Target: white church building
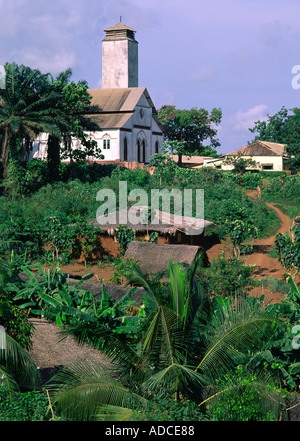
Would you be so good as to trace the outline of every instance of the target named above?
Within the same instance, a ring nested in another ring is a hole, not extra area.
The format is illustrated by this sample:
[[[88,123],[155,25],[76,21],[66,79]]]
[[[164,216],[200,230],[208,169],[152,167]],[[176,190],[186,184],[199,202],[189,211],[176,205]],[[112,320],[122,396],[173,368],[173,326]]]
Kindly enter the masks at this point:
[[[157,113],[146,87],[138,87],[138,43],[135,37],[135,31],[121,22],[105,30],[105,37],[102,41],[102,89],[88,89],[92,99],[91,104],[99,107],[99,113],[92,116],[102,130],[95,132],[88,132],[89,136],[96,141],[104,156],[104,160],[96,160],[101,163],[121,163],[125,166],[130,167],[149,162],[151,156],[156,153],[161,153],[163,141],[163,132],[157,117]],[[48,134],[42,134],[33,145],[30,157],[45,160],[47,156],[47,146]],[[73,145],[77,147],[80,142],[73,138]],[[95,158],[89,158],[92,162]]]

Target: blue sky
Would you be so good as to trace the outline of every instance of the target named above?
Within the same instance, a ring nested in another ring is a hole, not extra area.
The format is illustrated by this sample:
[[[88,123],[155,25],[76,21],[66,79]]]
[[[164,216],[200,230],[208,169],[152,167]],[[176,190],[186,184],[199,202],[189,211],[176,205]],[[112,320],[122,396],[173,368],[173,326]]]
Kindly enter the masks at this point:
[[[136,38],[139,43],[139,85],[147,87],[157,109],[165,104],[172,104],[179,108],[203,107],[210,111],[214,107],[221,107],[223,118],[218,133],[221,144],[218,153],[225,153],[245,145],[254,138],[248,129],[253,126],[255,121],[264,119],[280,110],[283,105],[287,108],[300,107],[300,90],[292,88],[292,67],[300,64],[300,0],[294,0],[119,0],[20,0],[0,0],[0,64],[14,61],[55,75],[67,68],[72,67],[74,80],[86,79],[90,88],[101,87],[101,43],[104,36],[104,29],[118,23],[121,15],[124,23],[136,30]]]

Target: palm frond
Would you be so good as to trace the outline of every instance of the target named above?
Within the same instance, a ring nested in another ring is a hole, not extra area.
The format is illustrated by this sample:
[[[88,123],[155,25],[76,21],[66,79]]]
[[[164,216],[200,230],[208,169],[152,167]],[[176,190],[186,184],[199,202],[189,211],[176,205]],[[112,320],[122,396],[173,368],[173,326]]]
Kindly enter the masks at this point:
[[[169,282],[171,298],[171,304],[174,311],[180,319],[182,321],[184,321],[184,317],[186,308],[187,285],[186,274],[178,263],[173,263],[171,260],[169,263],[169,276],[170,282]]]
[[[127,409],[127,404],[133,400],[143,406],[147,404],[147,400],[141,396],[131,392],[120,383],[107,373],[107,369],[97,363],[90,361],[80,361],[62,369],[53,377],[49,386],[49,392],[52,404],[58,404],[63,411],[63,414],[72,420],[78,420],[82,421],[98,419],[100,415],[107,414],[108,409]]]
[[[187,397],[191,396],[196,389],[200,389],[206,382],[206,378],[202,374],[197,372],[192,368],[182,364],[174,363],[169,366],[149,376],[143,384],[146,390],[149,390],[152,394],[159,395],[159,393],[174,395],[180,393],[182,396]]]
[[[19,391],[19,388],[12,373],[8,371],[5,367],[0,365],[0,389],[4,388],[8,396],[11,398],[15,395],[15,393]]]
[[[205,372],[212,377],[220,374],[220,372],[228,370],[235,360],[243,354],[258,348],[274,334],[275,329],[279,324],[277,320],[267,312],[263,310],[257,310],[250,308],[246,300],[242,300],[235,304],[236,308],[231,305],[223,302],[215,313],[210,325],[207,329],[206,337],[207,341],[206,350],[200,362],[196,368],[197,371]]]
[[[146,331],[142,339],[142,356],[153,362],[155,366],[170,365],[176,361],[175,348],[175,335],[178,330],[178,319],[176,314],[170,309],[164,306],[160,306],[149,318],[145,324]]]
[[[96,413],[95,418],[96,421],[134,421],[134,417],[135,415],[134,410],[128,407],[115,406],[111,405],[107,404],[109,405],[102,405],[100,410]]]
[[[40,383],[40,375],[38,370],[35,364],[27,351],[21,346],[11,337],[7,334],[0,333],[2,334],[1,342],[0,357],[0,364],[6,369],[10,372],[22,382],[30,385],[35,386]]]

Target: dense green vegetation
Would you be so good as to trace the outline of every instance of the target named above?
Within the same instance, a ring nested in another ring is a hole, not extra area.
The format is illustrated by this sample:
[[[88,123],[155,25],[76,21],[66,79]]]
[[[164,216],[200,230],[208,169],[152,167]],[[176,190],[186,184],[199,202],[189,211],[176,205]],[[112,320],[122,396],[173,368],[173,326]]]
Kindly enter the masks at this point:
[[[295,284],[285,291],[289,299],[281,304],[264,306],[263,300],[249,297],[250,290],[254,283],[252,267],[246,267],[237,255],[227,258],[221,255],[210,267],[204,268],[200,262],[196,268],[181,269],[177,266],[170,266],[169,282],[161,282],[161,273],[149,281],[133,263],[119,266],[120,275],[133,285],[127,296],[117,303],[106,294],[105,289],[99,302],[87,291],[81,289],[81,283],[71,287],[58,266],[70,257],[70,245],[75,249],[75,241],[81,229],[94,240],[93,231],[87,225],[87,220],[95,216],[97,205],[95,195],[100,188],[112,188],[118,192],[119,180],[127,180],[129,190],[140,187],[149,191],[160,183],[160,174],[150,175],[142,168],[132,171],[116,167],[112,170],[80,165],[80,176],[55,183],[46,182],[34,191],[11,197],[5,192],[1,197],[1,282],[1,323],[20,347],[29,348],[32,329],[26,311],[30,310],[29,316],[43,314],[80,340],[85,341],[106,352],[120,372],[121,383],[116,383],[101,367],[87,364],[65,367],[47,388],[55,417],[59,419],[131,418],[137,420],[170,420],[174,418],[206,420],[276,420],[285,406],[285,396],[293,393],[299,386],[299,365],[296,352],[291,346],[293,327],[299,320],[299,292]],[[224,237],[232,235],[234,222],[238,220],[257,226],[257,236],[267,236],[277,228],[277,219],[261,200],[247,198],[243,187],[234,174],[218,172],[214,170],[192,171],[171,167],[176,188],[204,188],[206,217],[217,224],[211,233]],[[2,391],[3,419],[25,420],[30,418],[18,401],[8,397],[6,384]],[[37,401],[35,418],[43,420],[52,419],[45,395],[45,386],[30,394],[21,391],[22,400]],[[90,393],[89,386],[91,381],[94,385],[95,394],[88,407],[77,408],[78,414],[73,414],[76,386],[81,385],[83,404]],[[31,269],[44,259],[59,265],[46,273],[40,266],[38,283]],[[132,303],[131,296],[135,291],[134,286],[144,286],[146,295],[141,304]],[[286,177],[285,184],[292,194],[297,191],[298,178]],[[9,368],[18,379],[19,367],[7,365],[6,354],[2,354],[5,373]],[[264,186],[263,194],[267,199],[268,192],[278,177]],[[167,169],[162,178],[162,186],[168,188],[169,177]],[[16,275],[23,270],[29,277],[24,283]],[[45,251],[44,245],[50,241],[53,247]],[[251,177],[244,184],[252,188]],[[21,362],[24,370],[28,360]],[[113,393],[108,400],[107,389]],[[98,180],[94,168],[100,171]],[[266,229],[266,217],[270,223]],[[122,395],[114,394],[121,389]],[[262,377],[261,371],[269,373]],[[12,380],[11,373],[6,379]]]
[[[199,188],[204,189],[205,218],[213,222],[216,226],[206,234],[216,234],[221,238],[232,237],[233,242],[239,244],[254,237],[265,237],[276,231],[279,224],[278,219],[273,211],[267,208],[261,200],[252,200],[246,196],[245,188],[240,185],[234,175],[224,174],[214,170],[205,170],[201,171],[181,169],[177,166],[165,172],[160,186],[160,177],[157,172],[152,175],[141,169],[130,170],[117,167],[113,169],[96,164],[92,166],[79,166],[76,178],[54,183],[45,182],[44,165],[26,167],[26,180],[23,185],[23,190],[20,196],[8,197],[4,193],[0,198],[1,202],[0,221],[2,240],[15,242],[16,250],[26,252],[31,258],[42,257],[47,260],[66,262],[78,254],[79,243],[77,239],[79,234],[88,237],[91,250],[96,244],[96,236],[92,227],[87,224],[87,220],[95,218],[100,203],[96,201],[97,192],[103,188],[109,188],[115,191],[118,204],[119,181],[127,181],[128,193],[135,188],[142,188],[147,191],[149,204],[151,201],[151,188],[167,188],[171,192],[169,173],[173,173],[173,186],[182,191],[187,187],[195,191]],[[34,191],[31,182],[42,186]],[[100,177],[96,178],[98,170]],[[171,212],[173,207],[171,198]]]

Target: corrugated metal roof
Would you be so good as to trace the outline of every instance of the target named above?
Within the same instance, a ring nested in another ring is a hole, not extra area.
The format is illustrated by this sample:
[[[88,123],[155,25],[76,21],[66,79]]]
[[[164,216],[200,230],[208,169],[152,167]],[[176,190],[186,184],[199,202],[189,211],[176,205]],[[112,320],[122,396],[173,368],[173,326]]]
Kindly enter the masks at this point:
[[[130,88],[119,88],[97,89],[89,89],[88,92],[92,97],[91,104],[99,107],[99,114],[88,115],[99,124],[101,128],[121,128],[128,120],[133,113],[142,95],[144,95],[147,100],[149,105],[152,109],[152,114],[154,119],[162,131],[161,125],[156,116],[156,109],[146,88],[144,87],[134,87]]]
[[[187,164],[203,164],[205,159],[211,159],[210,157],[200,156],[187,156],[183,155],[181,159],[182,163]],[[170,155],[172,159],[176,162],[178,162],[179,158],[178,155]]]
[[[277,143],[257,140],[250,144],[226,154],[225,156],[232,156],[240,154],[244,156],[284,156],[285,145]]]
[[[93,121],[97,123],[101,129],[115,129],[122,128],[128,120],[132,115],[132,113],[110,113],[106,114],[102,113],[101,114],[89,116],[91,117]]]
[[[137,104],[143,93],[147,92],[145,87],[135,87],[133,88],[95,89],[89,89],[88,92],[92,97],[92,102],[90,104],[99,106],[101,112],[117,112],[122,111],[126,112],[130,111],[134,111],[135,107]],[[148,92],[146,96],[148,99]]]

